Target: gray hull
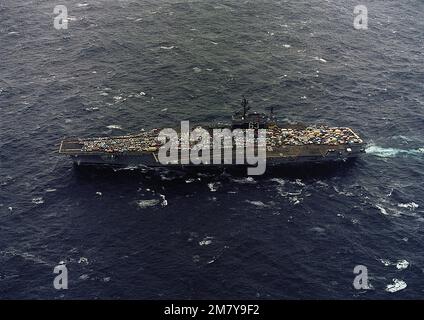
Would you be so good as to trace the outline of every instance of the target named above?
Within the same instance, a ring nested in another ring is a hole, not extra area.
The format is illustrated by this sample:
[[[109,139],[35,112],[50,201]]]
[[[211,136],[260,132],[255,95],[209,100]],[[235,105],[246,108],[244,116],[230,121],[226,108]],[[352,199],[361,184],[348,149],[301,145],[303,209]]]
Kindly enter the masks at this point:
[[[98,166],[121,167],[215,167],[250,166],[246,164],[240,165],[236,164],[233,157],[233,164],[216,164],[212,163],[196,165],[192,164],[183,164],[179,163],[171,164],[163,164],[158,161],[156,154],[150,153],[146,153],[144,154],[115,154],[111,155],[105,154],[85,154],[73,155],[71,156],[74,163],[79,166]],[[267,166],[293,165],[320,164],[335,162],[341,162],[357,158],[363,152],[363,148],[358,147],[349,152],[343,150],[339,150],[323,155],[304,155],[287,157],[276,154],[267,154],[266,163]]]

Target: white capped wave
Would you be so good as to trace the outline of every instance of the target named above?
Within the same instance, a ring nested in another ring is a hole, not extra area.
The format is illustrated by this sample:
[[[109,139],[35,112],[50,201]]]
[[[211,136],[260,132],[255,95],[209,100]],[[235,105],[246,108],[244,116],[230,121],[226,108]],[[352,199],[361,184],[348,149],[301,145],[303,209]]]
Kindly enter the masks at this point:
[[[294,183],[299,186],[305,186],[305,184],[300,180],[302,179],[296,179]]]
[[[77,18],[73,16],[68,16],[68,17],[63,20],[65,21],[77,21]]]
[[[108,125],[107,128],[110,129],[115,129],[122,130],[122,127],[119,125]]]
[[[78,262],[79,264],[83,264],[88,265],[89,263],[88,258],[84,257],[80,257]]]
[[[383,265],[388,266],[390,266],[392,264],[389,260],[385,259],[380,259],[380,261]]]
[[[410,263],[406,260],[405,259],[397,261],[396,266],[397,269],[402,270],[408,268],[409,264]]]
[[[137,201],[137,205],[141,208],[144,209],[142,208],[152,207],[157,205],[161,202],[157,199],[149,199],[147,200],[141,200]]]
[[[261,201],[256,201],[246,200],[246,202],[255,206],[263,208],[265,208],[269,206]]]
[[[211,192],[216,192],[220,184],[221,183],[215,182],[217,183],[208,183],[208,188],[209,188]]]
[[[212,242],[213,237],[206,237],[198,243],[200,244],[198,245],[202,246],[206,246],[211,244]]]
[[[162,200],[161,202],[161,206],[164,207],[168,205],[168,202],[165,196],[166,195],[159,194],[159,196],[160,196]]]
[[[303,199],[301,198],[296,197],[298,196],[292,196],[294,197],[289,197],[289,201],[295,205],[299,204]]]
[[[286,184],[285,183],[286,181],[284,179],[278,178],[273,178],[269,181],[275,182],[282,186]]]
[[[398,207],[405,208],[406,208],[412,211],[413,210],[414,210],[420,206],[414,202],[409,202],[411,203],[400,203],[399,202]]]
[[[388,215],[388,214],[387,210],[383,207],[381,206],[383,205],[377,204],[376,205],[376,206],[380,211],[383,215]]]
[[[393,280],[393,284],[391,284],[387,285],[385,291],[392,293],[405,289],[407,286],[406,282],[405,281],[394,278]]]
[[[315,60],[323,63],[327,63],[327,60],[324,59],[319,57],[314,57]]]
[[[94,111],[98,111],[101,110],[97,107],[89,107],[85,108],[85,111],[94,112]]]
[[[374,145],[368,146],[365,150],[367,154],[371,154],[379,157],[388,158],[404,155],[408,155],[417,156],[424,154],[424,148],[413,149],[409,149],[389,148],[382,147]]]
[[[408,268],[409,264],[409,262],[405,259],[398,260],[395,262],[391,262],[390,260],[386,259],[380,259],[380,262],[386,266],[397,266],[395,267],[399,270],[403,270]]]
[[[41,197],[36,197],[38,198],[33,198],[32,200],[32,204],[33,203],[37,205],[42,204],[44,203],[44,199]]]

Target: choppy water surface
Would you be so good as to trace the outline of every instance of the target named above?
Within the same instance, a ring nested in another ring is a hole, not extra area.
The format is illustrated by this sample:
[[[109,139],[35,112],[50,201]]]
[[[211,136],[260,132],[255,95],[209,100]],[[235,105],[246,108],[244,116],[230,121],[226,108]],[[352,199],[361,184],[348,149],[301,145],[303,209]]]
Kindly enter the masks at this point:
[[[365,1],[369,11],[369,31],[357,31],[352,26],[355,1],[170,1],[67,1],[70,18],[68,31],[53,29],[55,1],[5,0],[0,3],[0,168],[0,298],[258,298],[262,299],[305,298],[420,298],[424,289],[423,227],[424,223],[423,156],[423,74],[424,4],[420,1]],[[56,154],[59,141],[66,136],[90,136],[117,135],[160,126],[173,126],[181,120],[202,121],[227,121],[243,93],[261,111],[273,106],[281,119],[353,127],[370,143],[365,157],[351,165],[318,172],[309,170],[289,175],[276,170],[262,177],[249,178],[229,173],[144,172],[129,170],[112,172],[75,170],[69,160]],[[53,267],[62,261],[69,268],[69,290],[57,292],[53,287]],[[367,265],[372,290],[357,291],[352,287],[354,266]]]

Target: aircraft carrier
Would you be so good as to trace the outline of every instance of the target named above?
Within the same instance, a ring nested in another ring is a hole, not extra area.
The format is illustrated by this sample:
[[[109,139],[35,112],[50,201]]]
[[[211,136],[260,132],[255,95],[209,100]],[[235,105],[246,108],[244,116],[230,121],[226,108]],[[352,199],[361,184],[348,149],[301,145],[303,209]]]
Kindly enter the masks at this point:
[[[242,109],[233,115],[231,125],[220,127],[233,130],[238,129],[244,130],[249,129],[266,129],[266,166],[297,164],[295,165],[327,163],[337,161],[344,161],[357,158],[361,153],[365,152],[365,142],[349,127],[331,127],[324,125],[281,124],[274,118],[273,111],[268,115],[263,113],[249,112],[248,102],[243,98]],[[181,161],[182,157],[176,162],[164,165],[158,158],[159,149],[163,145],[158,139],[160,128],[149,130],[130,135],[95,138],[67,138],[61,141],[59,154],[70,156],[76,165],[112,166],[117,167],[130,167],[193,166]],[[234,142],[233,147],[233,162],[224,164],[214,164],[212,159],[200,166],[236,166],[236,146]],[[219,127],[207,126],[201,126],[210,132]]]

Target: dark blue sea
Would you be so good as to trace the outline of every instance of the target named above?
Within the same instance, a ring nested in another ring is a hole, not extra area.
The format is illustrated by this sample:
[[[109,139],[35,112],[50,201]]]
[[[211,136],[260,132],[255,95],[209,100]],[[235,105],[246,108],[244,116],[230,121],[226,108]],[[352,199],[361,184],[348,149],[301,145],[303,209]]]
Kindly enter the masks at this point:
[[[424,3],[419,0],[392,1],[316,0],[256,1],[180,0],[72,0],[61,3],[51,0],[1,0],[0,11],[0,299],[228,299],[420,299],[424,293],[424,184]],[[257,112],[273,107],[280,120],[353,127],[368,143],[367,152],[354,163],[322,169],[270,170],[263,176],[250,177],[226,172],[187,172],[132,170],[80,170],[57,152],[62,137],[89,137],[127,134],[150,128],[174,126],[184,119],[193,122],[227,122],[244,94]],[[368,268],[370,290],[355,290],[353,269],[359,264]],[[67,290],[55,290],[53,268],[60,263],[67,265],[69,281]],[[360,3],[368,7],[368,31],[353,28],[354,7]],[[55,30],[53,9],[60,3],[68,7],[68,29]]]

